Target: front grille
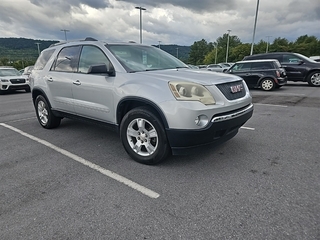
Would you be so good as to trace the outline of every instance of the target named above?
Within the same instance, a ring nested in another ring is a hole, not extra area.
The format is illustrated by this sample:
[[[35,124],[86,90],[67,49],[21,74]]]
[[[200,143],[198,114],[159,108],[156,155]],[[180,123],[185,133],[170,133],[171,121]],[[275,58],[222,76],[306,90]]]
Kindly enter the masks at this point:
[[[18,84],[25,83],[25,79],[12,79],[9,81],[13,84]]]
[[[220,91],[221,91],[228,100],[233,100],[241,98],[245,96],[246,95],[246,91],[242,81],[240,79],[240,81],[225,83],[216,85]]]

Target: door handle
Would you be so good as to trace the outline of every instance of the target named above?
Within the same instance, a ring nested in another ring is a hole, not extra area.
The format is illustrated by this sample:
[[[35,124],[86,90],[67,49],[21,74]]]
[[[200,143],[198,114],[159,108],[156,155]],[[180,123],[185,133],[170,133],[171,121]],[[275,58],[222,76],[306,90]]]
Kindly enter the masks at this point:
[[[81,85],[81,82],[78,80],[77,80],[72,83],[75,85]]]
[[[51,77],[45,76],[47,77],[45,77],[47,81],[52,82],[53,82],[53,78]]]

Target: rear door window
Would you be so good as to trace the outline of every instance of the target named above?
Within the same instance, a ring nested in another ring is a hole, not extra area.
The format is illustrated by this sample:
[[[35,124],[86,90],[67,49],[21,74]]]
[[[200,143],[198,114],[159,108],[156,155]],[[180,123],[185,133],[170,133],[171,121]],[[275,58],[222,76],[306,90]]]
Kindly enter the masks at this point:
[[[268,69],[273,69],[272,63],[270,62],[256,62],[252,63],[251,69],[253,70]]]
[[[294,55],[290,54],[284,54],[283,57],[283,62],[288,63],[297,63],[301,61],[301,60],[303,60],[298,57]]]
[[[78,68],[79,57],[81,46],[73,46],[71,47],[66,47],[62,49],[58,55],[54,65],[53,65],[52,69],[53,71],[68,72],[76,72]]]

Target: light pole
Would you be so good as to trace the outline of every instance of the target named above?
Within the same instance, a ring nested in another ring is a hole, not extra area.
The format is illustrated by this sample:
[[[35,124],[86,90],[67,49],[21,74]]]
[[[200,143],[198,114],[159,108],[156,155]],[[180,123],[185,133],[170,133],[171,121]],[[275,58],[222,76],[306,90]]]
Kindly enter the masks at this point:
[[[176,48],[177,52],[177,58],[179,58],[179,48],[178,47]]]
[[[39,46],[41,43],[37,43],[39,42],[35,43],[37,46],[38,51],[38,55],[40,55],[40,51]]]
[[[159,46],[158,44],[160,50],[160,45],[161,41],[157,41],[159,42]]]
[[[227,43],[226,56],[226,62],[227,64],[228,57],[229,43],[229,37],[231,30],[227,30],[228,32]]]
[[[255,16],[254,28],[253,33],[252,43],[251,48],[250,55],[254,54],[253,53],[253,48],[255,35],[256,27],[257,19],[258,15],[259,1],[260,0],[257,0],[257,4]]]
[[[217,54],[218,44],[216,42],[215,46],[216,50],[215,48],[215,65],[217,62]]]
[[[145,8],[141,7],[135,7],[135,8],[140,10],[140,44],[142,44],[142,10],[147,10]]]
[[[266,36],[268,40],[267,41],[266,53],[268,53],[269,42],[269,38],[273,36]]]
[[[67,32],[71,31],[66,29],[61,29],[61,31],[63,31],[65,35],[65,39],[67,42],[67,36],[66,32]]]

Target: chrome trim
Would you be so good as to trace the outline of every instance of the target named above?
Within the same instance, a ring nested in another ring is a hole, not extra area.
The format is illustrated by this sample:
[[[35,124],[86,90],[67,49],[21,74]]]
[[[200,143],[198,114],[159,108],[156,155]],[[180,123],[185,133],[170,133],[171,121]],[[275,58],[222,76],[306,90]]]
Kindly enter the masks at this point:
[[[247,107],[246,108],[234,113],[226,115],[215,117],[210,121],[212,122],[218,122],[228,120],[233,118],[238,117],[245,114],[253,109],[253,105],[252,103]]]

